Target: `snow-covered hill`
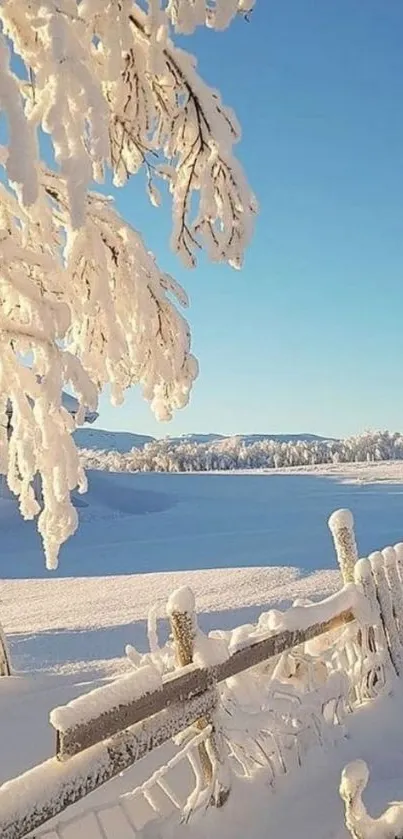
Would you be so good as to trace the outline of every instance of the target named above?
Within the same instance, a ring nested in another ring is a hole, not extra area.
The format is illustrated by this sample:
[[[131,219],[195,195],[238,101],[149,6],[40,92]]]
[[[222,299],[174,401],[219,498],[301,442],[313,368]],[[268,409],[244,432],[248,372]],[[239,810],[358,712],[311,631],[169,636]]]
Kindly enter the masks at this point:
[[[150,436],[121,431],[111,431],[95,428],[82,427],[77,429],[74,436],[77,443],[80,448],[99,450],[114,451],[125,453],[130,451],[134,448],[138,448],[143,446],[147,443],[152,442],[154,438]]]
[[[297,433],[295,434],[261,434],[241,435],[243,440],[247,444],[251,444],[265,440],[272,440],[278,442],[316,442],[331,441],[336,438],[326,437],[309,433]]]
[[[334,439],[304,432],[303,433],[283,434],[272,434],[266,433],[244,434],[236,435],[239,439],[243,441],[248,445],[265,440],[273,440],[277,442],[295,442],[299,441],[306,442],[317,442]],[[170,442],[185,443],[208,443],[218,441],[222,441],[226,439],[232,439],[227,435],[209,433],[203,434],[191,433],[182,435],[178,437],[168,437]]]
[[[75,438],[80,448],[99,450],[112,451],[123,453],[129,452],[133,448],[140,448],[156,439],[151,436],[122,431],[109,431],[101,429],[84,427],[78,429],[75,433]],[[279,442],[294,442],[298,441],[309,442],[318,442],[332,439],[308,433],[294,434],[267,434],[238,435],[239,439],[244,441],[247,445],[264,440],[273,440]],[[204,444],[231,439],[225,435],[213,433],[192,433],[174,437],[163,437],[171,443],[183,444],[183,443]]]

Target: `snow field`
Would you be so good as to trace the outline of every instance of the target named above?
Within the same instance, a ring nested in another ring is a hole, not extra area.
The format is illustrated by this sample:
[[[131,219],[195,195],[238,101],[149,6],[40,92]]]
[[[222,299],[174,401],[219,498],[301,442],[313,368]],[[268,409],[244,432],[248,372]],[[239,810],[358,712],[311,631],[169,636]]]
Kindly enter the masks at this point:
[[[360,467],[329,476],[321,474],[224,476],[91,475],[87,507],[79,510],[83,525],[57,576],[43,578],[32,530],[22,525],[8,501],[0,506],[4,578],[0,593],[2,614],[18,676],[0,682],[0,734],[7,759],[0,763],[2,781],[54,754],[54,735],[48,723],[49,712],[116,676],[130,671],[130,662],[123,654],[128,643],[145,653],[147,648],[146,621],[150,607],[154,607],[160,644],[167,638],[167,625],[163,615],[168,594],[184,585],[195,591],[199,625],[204,633],[216,628],[224,632],[256,621],[262,608],[287,607],[296,599],[321,599],[339,590],[341,583],[326,519],[336,507],[351,507],[356,514],[358,543],[361,555],[363,542],[370,549],[401,538],[399,465],[388,464],[389,476],[396,483],[360,484]],[[308,821],[311,836],[320,839],[345,836],[333,762],[340,756],[340,766],[361,756],[368,760],[371,771],[369,812],[373,813],[377,800],[383,808],[389,787],[378,789],[381,758],[376,762],[370,745],[355,735],[355,751],[342,741],[325,757],[321,755],[322,776],[312,771],[312,782],[323,786],[323,800],[331,803],[332,833],[323,833],[324,818],[319,809],[317,822]],[[268,564],[277,558],[294,558],[290,565],[191,570],[189,562],[197,563],[200,553],[194,548],[204,527],[204,549],[218,541],[236,561],[243,561],[242,537],[251,545],[250,559],[257,555],[253,535],[260,530]],[[270,794],[269,824],[279,824],[277,836],[282,839],[298,820],[294,799],[303,814],[297,772],[276,786],[281,796]],[[258,781],[253,787],[246,783],[248,806],[239,802],[235,791],[231,811],[220,828],[224,837],[242,835],[234,829],[251,822],[251,836],[262,834],[253,811],[264,789]],[[155,558],[165,551],[165,560],[172,565],[174,554],[187,570],[146,573],[122,573],[119,563],[133,561],[151,542]],[[129,776],[114,780],[92,797],[101,807],[144,781],[144,767],[137,766]],[[200,824],[191,822],[187,836],[206,836],[213,816],[208,809]],[[390,700],[383,699],[373,705],[373,723],[389,736],[379,705]],[[275,529],[285,504],[294,524]],[[132,491],[139,509],[129,512],[124,503]],[[158,768],[161,756],[149,755],[147,772]],[[366,481],[377,477],[380,466],[366,468]],[[355,731],[361,710],[348,719],[349,730]],[[72,576],[80,559],[87,576]],[[102,576],[93,576],[98,562],[103,563]],[[323,532],[320,554],[315,546],[319,532]],[[154,496],[165,503],[157,507]],[[121,499],[125,510],[117,509]],[[400,702],[398,690],[393,701]],[[98,544],[106,536],[104,548]]]

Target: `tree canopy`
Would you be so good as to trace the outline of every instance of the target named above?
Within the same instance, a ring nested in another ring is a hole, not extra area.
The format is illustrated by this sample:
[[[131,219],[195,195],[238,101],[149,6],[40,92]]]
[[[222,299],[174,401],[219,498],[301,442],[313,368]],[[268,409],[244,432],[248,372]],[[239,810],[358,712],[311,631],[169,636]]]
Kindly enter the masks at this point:
[[[172,246],[186,266],[195,266],[197,251],[203,247],[210,259],[239,268],[252,231],[256,202],[232,150],[241,133],[233,112],[224,106],[218,92],[208,87],[198,74],[195,59],[172,41],[176,34],[190,34],[200,25],[225,29],[237,14],[248,14],[254,0],[82,0],[8,0],[0,6],[0,106],[5,122],[6,143],[0,147],[0,263],[0,413],[12,403],[13,429],[8,442],[5,423],[0,436],[1,467],[26,519],[37,516],[48,568],[56,568],[60,546],[77,528],[77,514],[69,497],[73,488],[86,489],[85,475],[71,434],[75,423],[61,402],[62,387],[71,387],[83,409],[95,410],[99,393],[109,383],[114,401],[120,403],[125,390],[138,382],[158,419],[169,419],[175,409],[185,406],[199,367],[191,352],[189,328],[178,307],[187,306],[187,296],[177,282],[160,268],[138,232],[118,215],[111,200],[95,190],[109,169],[117,186],[124,186],[131,175],[145,169],[150,202],[160,204],[159,181],[167,185],[172,205]],[[41,477],[43,504],[39,505],[31,485],[37,472]],[[50,135],[52,155],[43,156],[43,135]]]

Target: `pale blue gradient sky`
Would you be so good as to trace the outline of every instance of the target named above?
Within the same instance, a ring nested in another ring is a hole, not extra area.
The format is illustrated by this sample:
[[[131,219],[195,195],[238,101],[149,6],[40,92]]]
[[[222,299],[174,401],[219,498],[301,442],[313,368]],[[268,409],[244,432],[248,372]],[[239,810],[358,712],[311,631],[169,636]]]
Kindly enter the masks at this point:
[[[161,435],[193,431],[238,432],[313,432],[341,436],[370,427],[403,428],[403,3],[398,0],[258,0],[250,24],[239,20],[225,34],[200,31],[185,44],[198,56],[201,74],[222,92],[224,101],[235,108],[244,130],[239,155],[262,207],[243,271],[237,273],[224,266],[211,266],[203,258],[195,272],[185,271],[169,250],[170,210],[168,203],[158,210],[148,205],[141,177],[135,178],[117,197],[119,209],[141,231],[163,267],[175,275],[190,293],[194,350],[201,366],[190,405],[169,424],[157,424],[137,389],[128,394],[124,407],[112,408],[103,396],[98,426]]]

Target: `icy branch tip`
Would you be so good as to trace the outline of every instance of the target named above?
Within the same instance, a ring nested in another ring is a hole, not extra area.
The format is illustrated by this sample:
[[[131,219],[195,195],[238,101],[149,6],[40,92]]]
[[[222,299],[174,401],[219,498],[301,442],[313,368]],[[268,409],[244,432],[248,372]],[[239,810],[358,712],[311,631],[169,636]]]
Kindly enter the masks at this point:
[[[184,613],[193,614],[195,610],[195,597],[193,591],[187,586],[183,586],[172,593],[167,603],[167,612],[168,616],[178,613]]]
[[[351,531],[353,530],[354,526],[354,520],[353,515],[350,510],[346,509],[340,509],[333,512],[328,521],[328,525],[332,533],[342,528],[346,528]]]

